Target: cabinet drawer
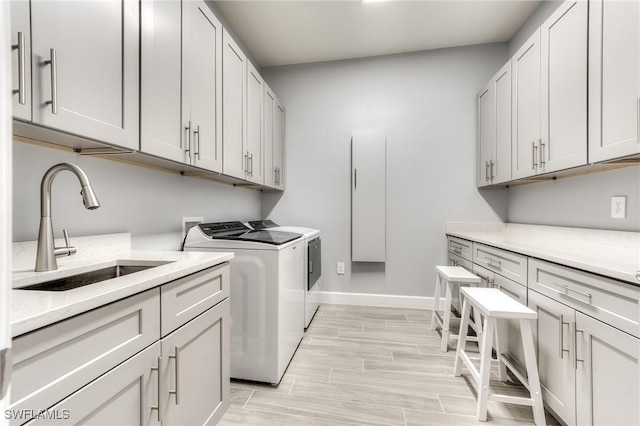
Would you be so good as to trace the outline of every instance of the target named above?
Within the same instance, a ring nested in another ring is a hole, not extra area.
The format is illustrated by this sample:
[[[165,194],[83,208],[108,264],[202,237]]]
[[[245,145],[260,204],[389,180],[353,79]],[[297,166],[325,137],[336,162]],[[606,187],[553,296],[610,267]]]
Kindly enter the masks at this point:
[[[481,278],[481,282],[480,287],[491,287],[495,279],[495,273],[491,271],[476,264],[473,264],[473,268],[472,272],[476,275]]]
[[[639,322],[640,318],[640,288],[602,277],[538,260],[532,259],[529,264],[529,288],[546,295],[590,316],[640,338]]]
[[[229,263],[224,264],[201,271],[161,286],[161,335],[165,336],[182,325],[204,312],[229,296],[230,287],[230,280]]]
[[[472,272],[472,263],[471,261],[451,253],[449,253],[448,256],[448,264],[451,266],[460,266],[466,269],[471,272]]]
[[[448,239],[448,251],[463,258],[472,261],[472,242],[460,238],[449,236]]]
[[[71,318],[16,338],[12,342],[14,353],[11,399],[11,409],[46,409],[78,389],[158,340],[160,336],[159,323],[159,289],[153,289],[126,299]]]
[[[503,276],[523,285],[527,286],[527,258],[524,256],[480,244],[473,243],[473,262]]]

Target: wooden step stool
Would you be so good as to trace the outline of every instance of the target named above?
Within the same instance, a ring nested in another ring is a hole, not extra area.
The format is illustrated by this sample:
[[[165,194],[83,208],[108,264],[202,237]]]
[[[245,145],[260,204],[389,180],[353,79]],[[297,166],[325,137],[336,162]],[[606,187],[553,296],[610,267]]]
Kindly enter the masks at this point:
[[[532,406],[535,425],[545,425],[544,411],[541,391],[533,341],[532,326],[537,320],[537,313],[496,288],[461,288],[461,295],[463,299],[462,320],[454,367],[454,375],[460,377],[463,362],[478,385],[478,399],[476,415],[479,421],[487,421],[487,405],[489,400],[508,403]],[[515,319],[519,320],[525,360],[527,377],[522,375],[501,352],[500,340],[504,338],[497,331],[497,320]],[[496,336],[495,344],[499,369],[498,377],[503,382],[506,378],[506,367],[524,384],[531,394],[529,398],[489,393],[490,374],[492,358],[492,351],[494,332]],[[480,354],[480,372],[476,369],[465,350],[466,334],[469,324],[469,314],[472,307],[484,316],[483,336]]]
[[[439,324],[442,330],[441,347],[441,352],[447,352],[448,348],[448,341],[451,339],[459,339],[459,335],[454,335],[450,334],[451,311],[453,293],[458,291],[459,287],[463,285],[478,285],[481,281],[481,279],[464,268],[459,266],[436,266],[436,271],[437,275],[436,279],[434,301],[434,306],[432,315],[431,330],[436,330],[437,324]],[[474,311],[474,321],[470,324],[476,333],[477,337],[469,336],[466,340],[479,342],[482,331],[480,318],[476,311]],[[438,312],[441,289],[442,285],[446,286],[444,313],[442,318]]]

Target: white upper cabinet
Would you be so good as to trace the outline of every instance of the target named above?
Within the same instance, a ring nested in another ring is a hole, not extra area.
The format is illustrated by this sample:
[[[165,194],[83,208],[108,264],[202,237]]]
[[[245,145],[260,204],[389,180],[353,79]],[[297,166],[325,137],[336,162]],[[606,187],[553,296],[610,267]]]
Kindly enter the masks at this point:
[[[541,71],[540,64],[540,30],[538,29],[516,53],[512,59],[512,176],[514,180],[534,175],[537,171],[538,159],[537,151],[540,140],[540,120],[541,109],[540,76]]]
[[[223,139],[223,174],[245,180],[248,169],[248,156],[246,148],[245,118],[246,111],[245,107],[246,79],[246,64],[247,60],[244,54],[226,30],[223,30]]]
[[[483,89],[478,96],[479,149],[478,182],[478,187],[510,181],[511,177],[511,62],[507,62]]]
[[[640,144],[638,138],[640,123],[640,2],[634,1],[591,0],[589,6],[589,162],[597,162],[640,153]]]
[[[12,83],[11,87],[12,93],[12,112],[14,117],[23,120],[28,121],[32,121],[31,86],[31,33],[29,3],[28,1],[10,1],[12,57]]]
[[[141,150],[160,157],[196,166],[216,172],[222,172],[222,26],[203,1],[142,1],[142,121]]]
[[[139,149],[139,2],[132,0],[114,1],[34,1],[30,3],[31,12],[33,98],[33,122],[44,126],[134,150]]]
[[[285,190],[284,177],[284,167],[285,145],[285,108],[276,98],[276,107],[274,111],[274,127],[273,158],[273,163],[275,171],[276,181],[276,187],[281,190]]]
[[[182,125],[190,128],[191,136],[187,135],[188,148],[191,158],[191,164],[209,170],[222,172],[222,26],[204,1],[184,1],[183,6],[182,42],[183,46],[182,103]]]
[[[247,80],[246,89],[247,95],[246,110],[246,124],[248,165],[247,176],[248,181],[259,184],[264,184],[264,177],[263,152],[264,148],[263,139],[264,125],[263,114],[264,104],[263,100],[264,82],[262,78],[253,65],[247,60],[247,70],[246,74]]]
[[[141,69],[141,151],[179,162],[186,162],[188,157],[183,142],[183,132],[181,124],[181,48],[181,0],[141,2],[142,8]]]
[[[282,173],[284,145],[284,108],[280,103],[272,90],[265,84],[264,99],[264,174],[264,185],[276,189],[283,189]]]
[[[566,1],[549,17],[541,27],[541,104],[542,108],[541,121],[541,138],[538,148],[538,173],[558,171],[586,164],[587,158],[587,9],[587,1]]]

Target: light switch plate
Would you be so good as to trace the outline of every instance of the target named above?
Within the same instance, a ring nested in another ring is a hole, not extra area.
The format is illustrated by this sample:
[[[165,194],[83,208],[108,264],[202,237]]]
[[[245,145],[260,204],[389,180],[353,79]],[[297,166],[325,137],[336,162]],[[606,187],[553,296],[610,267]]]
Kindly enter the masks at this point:
[[[626,196],[613,196],[611,199],[611,218],[626,218]]]

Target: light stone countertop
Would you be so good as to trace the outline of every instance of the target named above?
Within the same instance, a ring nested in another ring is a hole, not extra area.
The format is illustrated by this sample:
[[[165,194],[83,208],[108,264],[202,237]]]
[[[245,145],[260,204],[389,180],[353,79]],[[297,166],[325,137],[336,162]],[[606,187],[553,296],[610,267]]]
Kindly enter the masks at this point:
[[[445,227],[445,234],[450,235],[544,260],[624,281],[640,287],[640,281],[635,275],[640,271],[640,233],[563,227],[505,223],[478,223],[446,222]]]
[[[104,236],[72,238],[71,242],[78,250],[77,255],[58,259],[58,269],[54,271],[34,272],[36,242],[13,243],[13,272],[11,300],[12,311],[11,316],[12,337],[15,337],[28,332],[155,287],[233,259],[233,253],[162,251],[130,251],[130,234],[113,234]],[[159,266],[120,277],[65,291],[47,291],[19,290],[24,286],[44,282],[114,265],[118,261],[127,264],[149,264],[164,263]]]

